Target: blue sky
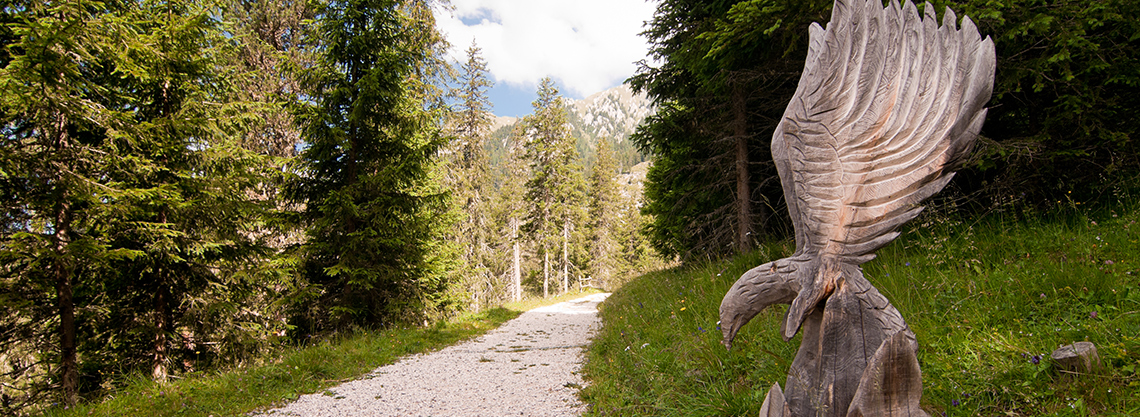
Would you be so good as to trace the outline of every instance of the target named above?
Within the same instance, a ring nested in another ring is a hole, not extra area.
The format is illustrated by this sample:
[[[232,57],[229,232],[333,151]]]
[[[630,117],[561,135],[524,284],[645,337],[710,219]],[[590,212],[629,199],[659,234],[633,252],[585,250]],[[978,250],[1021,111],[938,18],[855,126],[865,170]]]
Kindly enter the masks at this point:
[[[596,92],[619,85],[636,71],[636,61],[645,59],[648,48],[644,38],[638,35],[643,29],[643,24],[652,18],[657,0],[452,0],[450,9],[436,8],[437,23],[452,45],[449,55],[458,62],[466,59],[465,50],[475,41],[480,48],[495,86],[488,92],[496,115],[517,117],[529,114],[539,80],[547,75],[554,78],[564,96],[579,99]]]

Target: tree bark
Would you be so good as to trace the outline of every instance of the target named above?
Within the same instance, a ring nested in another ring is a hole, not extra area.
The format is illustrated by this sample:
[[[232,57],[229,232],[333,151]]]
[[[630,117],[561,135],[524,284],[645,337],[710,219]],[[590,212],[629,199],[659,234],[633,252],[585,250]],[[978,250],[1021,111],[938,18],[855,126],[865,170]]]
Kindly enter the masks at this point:
[[[155,333],[153,345],[152,372],[152,376],[155,381],[162,383],[166,383],[168,374],[167,364],[169,360],[167,335],[170,325],[167,312],[169,303],[167,291],[160,281],[155,297],[154,304]],[[158,274],[161,276],[161,270]]]
[[[162,383],[167,382],[168,370],[167,365],[169,361],[168,346],[168,335],[171,325],[170,312],[169,314],[170,295],[165,282],[165,268],[159,267],[153,272],[155,280],[154,318],[155,324],[155,333],[153,345],[152,376],[155,381]],[[164,208],[159,212],[158,221],[165,224],[168,219]]]
[[[551,296],[551,291],[549,291],[549,286],[551,286],[551,254],[543,248],[543,299],[546,299],[546,297]]]
[[[543,270],[543,294],[544,298],[548,298],[549,294],[548,290],[549,278],[549,254],[548,250],[544,248],[543,250],[544,254]]]
[[[53,266],[56,277],[57,307],[60,319],[60,325],[59,329],[61,362],[60,377],[63,403],[68,406],[75,406],[78,401],[78,375],[75,312],[73,296],[73,283],[71,279],[71,270],[65,258],[71,221],[71,211],[69,203],[61,202],[56,214],[54,239],[56,259]]]
[[[751,189],[749,179],[748,139],[746,103],[743,82],[731,81],[732,85],[731,105],[732,111],[732,129],[735,145],[737,223],[736,248],[738,253],[742,253],[751,248],[752,217],[751,202]]]
[[[520,259],[520,248],[517,239],[513,244],[513,271],[514,301],[521,301],[521,282]]]
[[[568,240],[569,222],[565,222],[563,226],[562,265],[562,294],[568,292]]]
[[[510,221],[512,229],[513,249],[513,262],[512,267],[513,289],[513,298],[516,302],[521,301],[521,279],[520,256],[520,250],[518,230],[518,219],[512,218]]]
[[[56,179],[63,188],[55,210],[54,231],[52,238],[55,258],[52,266],[55,274],[57,298],[57,308],[60,319],[59,335],[60,339],[60,378],[63,404],[73,407],[78,401],[78,374],[75,311],[73,292],[72,270],[67,259],[67,247],[70,240],[72,216],[72,207],[68,201],[69,195],[63,175],[61,172]],[[70,146],[67,132],[68,118],[62,114],[57,114],[51,144],[57,154],[64,154]]]

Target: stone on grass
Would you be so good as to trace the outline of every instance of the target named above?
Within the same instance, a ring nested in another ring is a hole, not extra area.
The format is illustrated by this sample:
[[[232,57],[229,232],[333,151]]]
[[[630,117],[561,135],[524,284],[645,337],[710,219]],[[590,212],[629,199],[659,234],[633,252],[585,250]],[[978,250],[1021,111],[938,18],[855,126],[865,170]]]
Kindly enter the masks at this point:
[[[1058,368],[1063,371],[1079,373],[1090,373],[1099,369],[1101,364],[1095,345],[1090,342],[1076,342],[1076,343],[1063,346],[1052,352],[1051,357]]]

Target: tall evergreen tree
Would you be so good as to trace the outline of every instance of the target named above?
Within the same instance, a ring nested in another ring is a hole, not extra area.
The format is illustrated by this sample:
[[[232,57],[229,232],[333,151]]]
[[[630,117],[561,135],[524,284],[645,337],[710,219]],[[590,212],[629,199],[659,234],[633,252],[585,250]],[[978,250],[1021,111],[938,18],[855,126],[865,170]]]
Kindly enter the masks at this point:
[[[561,240],[564,255],[568,250],[569,233],[575,210],[580,203],[581,175],[573,164],[577,156],[567,122],[567,110],[552,79],[548,77],[541,81],[538,91],[538,97],[532,104],[535,111],[524,120],[527,131],[526,155],[530,162],[531,174],[527,184],[528,211],[524,228],[535,242],[543,263],[543,297],[549,296],[550,260],[551,251],[556,250]],[[564,267],[563,277],[564,285],[567,278]],[[566,266],[566,255],[562,263]]]
[[[309,146],[302,154],[294,195],[304,203],[308,231],[303,272],[310,285],[311,300],[296,318],[301,331],[353,324],[367,325],[427,319],[447,304],[443,297],[449,286],[445,273],[447,259],[441,257],[446,218],[447,196],[435,183],[435,157],[444,142],[435,113],[428,110],[436,99],[422,84],[433,71],[441,41],[426,3],[385,0],[329,1],[319,13],[320,60],[305,78],[313,103],[301,116],[304,139]]]
[[[251,117],[245,102],[238,101],[236,84],[239,72],[226,64],[233,51],[217,19],[218,11],[192,2],[139,2],[135,14],[126,16],[123,22],[138,22],[135,32],[124,32],[120,35],[133,37],[134,46],[120,55],[119,67],[131,69],[130,88],[136,91],[133,138],[115,138],[118,154],[129,157],[113,170],[114,186],[127,192],[118,202],[131,205],[131,210],[105,213],[116,220],[104,230],[114,247],[130,250],[133,260],[116,262],[112,279],[102,288],[117,304],[107,319],[116,321],[122,335],[146,335],[147,340],[132,342],[150,346],[149,367],[154,378],[163,382],[183,350],[186,337],[210,339],[233,327],[231,322],[219,322],[208,315],[227,311],[246,320],[239,294],[262,286],[258,272],[267,247],[253,238],[253,227],[263,220],[267,206],[252,193],[274,171],[264,156],[241,147],[245,124]],[[140,329],[129,325],[132,316],[149,315],[152,320]],[[124,352],[138,349],[124,345]]]
[[[618,270],[617,260],[620,253],[617,230],[622,200],[616,180],[617,166],[609,140],[603,139],[598,142],[597,159],[590,179],[589,198],[589,209],[588,270],[593,278],[605,288],[609,288],[610,279]]]
[[[779,0],[710,2],[695,0],[663,0],[644,34],[652,44],[650,55],[662,64],[654,66],[644,64],[630,81],[635,90],[649,94],[659,108],[657,114],[649,118],[632,138],[645,153],[656,155],[647,180],[645,213],[653,216],[648,229],[654,247],[665,256],[680,256],[686,259],[727,254],[747,250],[760,235],[780,235],[783,214],[777,207],[783,196],[770,154],[770,137],[796,87],[806,51],[807,26],[814,21],[826,21],[830,0]]]
[[[227,43],[217,24],[215,11],[184,2],[138,2],[112,5],[60,2],[5,10],[22,15],[10,60],[0,73],[0,92],[7,129],[3,144],[3,183],[15,203],[6,207],[7,222],[0,254],[5,259],[4,292],[24,293],[33,304],[3,305],[16,311],[16,326],[27,329],[14,352],[25,351],[46,331],[59,332],[59,341],[47,355],[58,358],[61,402],[72,405],[85,388],[78,385],[80,358],[88,380],[98,384],[102,369],[149,369],[158,380],[164,379],[178,347],[187,337],[208,339],[237,331],[206,317],[223,310],[243,311],[235,293],[261,286],[253,272],[262,269],[248,258],[262,252],[262,246],[250,238],[248,226],[259,221],[264,207],[248,198],[251,185],[259,182],[265,168],[262,159],[237,147],[236,133],[246,119],[243,104],[232,101],[232,74],[221,63]],[[54,307],[58,319],[45,321],[40,302]],[[46,277],[51,277],[54,291],[43,291]]]
[[[507,139],[505,162],[502,165],[500,184],[498,191],[494,213],[495,224],[498,232],[495,240],[497,249],[496,264],[503,266],[496,269],[508,284],[511,301],[520,301],[523,295],[522,283],[523,241],[522,227],[528,205],[524,203],[525,183],[529,174],[525,152],[526,141],[525,124],[519,123],[514,125]]]
[[[5,327],[13,337],[5,337],[4,351],[13,352],[40,348],[58,355],[57,377],[60,385],[60,402],[73,405],[79,400],[75,288],[84,284],[76,270],[96,259],[106,256],[106,245],[88,231],[92,220],[85,209],[98,201],[93,196],[101,155],[106,154],[105,131],[121,116],[105,110],[92,95],[103,90],[92,80],[109,72],[100,66],[95,46],[103,43],[97,32],[91,30],[107,10],[85,7],[78,2],[60,2],[51,5],[33,2],[4,8],[6,30],[5,66],[0,75],[3,111],[5,119],[0,174],[3,180],[5,219],[2,251],[4,270],[4,317],[20,317],[24,320],[5,320]],[[40,326],[33,323],[58,322],[58,326]],[[40,391],[41,387],[27,387],[30,392]]]
[[[491,186],[488,167],[488,158],[485,146],[493,116],[487,90],[493,84],[487,77],[486,61],[482,58],[480,48],[473,43],[467,50],[467,61],[462,64],[459,75],[460,84],[453,93],[457,101],[452,114],[453,141],[448,151],[450,167],[448,178],[453,200],[461,212],[454,239],[462,246],[461,266],[457,269],[467,278],[465,285],[475,299],[475,308],[479,309],[480,297],[485,304],[500,290],[506,290],[494,278],[488,264],[493,263],[489,239],[491,229],[489,209]]]

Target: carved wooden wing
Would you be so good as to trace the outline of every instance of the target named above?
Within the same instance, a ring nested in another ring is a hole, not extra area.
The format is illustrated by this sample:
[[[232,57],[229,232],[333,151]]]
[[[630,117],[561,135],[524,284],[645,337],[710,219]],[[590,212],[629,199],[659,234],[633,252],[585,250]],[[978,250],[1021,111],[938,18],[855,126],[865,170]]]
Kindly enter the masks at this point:
[[[874,258],[874,252],[898,236],[895,229],[921,212],[918,203],[940,190],[952,178],[952,172],[968,154],[986,116],[984,105],[991,96],[995,62],[993,41],[981,39],[973,23],[966,17],[958,30],[954,13],[947,8],[942,27],[938,27],[933,8],[928,2],[921,20],[913,3],[900,7],[896,0],[884,9],[878,0],[837,0],[827,30],[814,23],[810,29],[810,50],[798,89],[773,137],[772,149],[796,232],[797,253],[808,253],[857,265]]]

